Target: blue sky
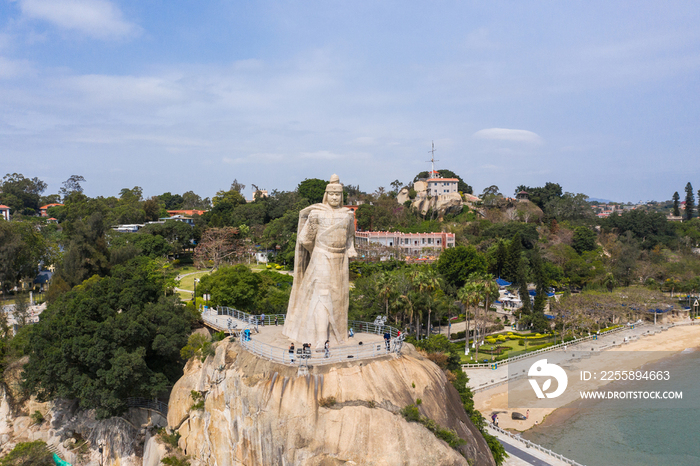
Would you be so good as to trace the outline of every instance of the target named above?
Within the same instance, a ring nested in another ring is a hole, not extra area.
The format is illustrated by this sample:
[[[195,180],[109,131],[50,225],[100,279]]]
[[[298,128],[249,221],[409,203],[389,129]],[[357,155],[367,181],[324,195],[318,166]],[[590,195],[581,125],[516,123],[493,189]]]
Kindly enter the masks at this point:
[[[517,185],[542,186],[546,181],[559,182],[565,190],[618,201],[667,200],[689,182],[700,189],[700,6],[694,2],[456,2],[340,2],[336,1],[272,2],[214,1],[0,0],[0,176],[14,172],[43,179],[54,193],[71,174],[84,175],[87,195],[115,195],[124,187],[142,186],[146,195],[193,190],[204,197],[229,187],[234,178],[252,188],[291,190],[304,178],[340,176],[341,181],[372,191],[397,179],[406,182],[428,167],[430,143],[435,140],[437,167],[457,171],[478,193],[493,183],[509,196]]]

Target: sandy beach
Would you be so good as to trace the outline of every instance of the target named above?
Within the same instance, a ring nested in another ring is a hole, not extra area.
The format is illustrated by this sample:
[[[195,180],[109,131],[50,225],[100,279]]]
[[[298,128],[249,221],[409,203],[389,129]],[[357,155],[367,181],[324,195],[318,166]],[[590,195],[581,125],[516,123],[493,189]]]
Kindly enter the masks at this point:
[[[677,353],[689,348],[695,348],[700,347],[700,325],[684,326],[673,327],[661,333],[644,337],[621,346],[609,349],[600,353],[595,362],[601,367],[612,369],[618,369],[622,367],[629,369],[637,369],[643,365],[668,357],[672,353]],[[529,408],[529,419],[521,421],[511,419],[511,412],[516,411],[526,415],[526,409],[512,409],[508,407],[508,383],[476,393],[474,397],[475,406],[489,422],[491,412],[498,412],[499,426],[506,429],[517,431],[524,431],[543,421],[545,417],[557,409],[567,410],[565,406],[574,400],[563,396],[556,407],[540,408]],[[578,393],[578,389],[583,382],[570,379],[568,391],[573,398]],[[600,381],[595,382],[587,381],[585,388],[589,390],[599,388],[608,383]]]

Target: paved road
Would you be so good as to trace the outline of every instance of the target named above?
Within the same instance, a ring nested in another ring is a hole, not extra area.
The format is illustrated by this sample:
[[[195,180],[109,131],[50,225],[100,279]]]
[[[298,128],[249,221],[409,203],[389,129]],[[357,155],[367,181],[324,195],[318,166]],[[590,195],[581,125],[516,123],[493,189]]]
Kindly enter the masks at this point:
[[[524,464],[538,466],[552,466],[551,463],[546,462],[508,443],[499,439],[499,440],[510,457],[506,460],[505,465],[508,466],[518,466]]]

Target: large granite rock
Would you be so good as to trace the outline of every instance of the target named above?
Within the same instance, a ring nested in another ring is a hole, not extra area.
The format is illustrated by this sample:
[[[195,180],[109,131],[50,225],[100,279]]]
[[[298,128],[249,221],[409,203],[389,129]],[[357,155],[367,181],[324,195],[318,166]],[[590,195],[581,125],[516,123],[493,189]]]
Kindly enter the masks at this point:
[[[175,384],[170,398],[168,424],[181,434],[180,446],[192,459],[193,466],[210,465],[224,466],[243,465],[468,465],[468,458],[473,465],[494,465],[489,448],[462,408],[458,394],[438,367],[408,346],[401,356],[390,355],[368,361],[358,361],[310,368],[308,375],[299,375],[296,367],[280,365],[260,358],[244,350],[236,343],[224,341],[217,345],[216,354],[202,363],[195,358],[188,363],[184,376]],[[420,398],[420,412],[442,426],[454,429],[467,443],[457,452],[420,424],[408,422],[397,412]],[[204,410],[193,410],[192,389],[204,393]],[[329,397],[335,397],[335,404],[327,402]]]

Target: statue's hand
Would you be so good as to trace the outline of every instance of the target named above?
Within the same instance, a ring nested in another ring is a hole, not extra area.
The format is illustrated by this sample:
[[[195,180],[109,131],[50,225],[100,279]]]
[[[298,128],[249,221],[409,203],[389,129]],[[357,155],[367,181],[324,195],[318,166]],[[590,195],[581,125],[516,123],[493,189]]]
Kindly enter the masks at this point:
[[[354,247],[350,247],[348,250],[348,257],[351,258],[357,257],[357,253]]]

